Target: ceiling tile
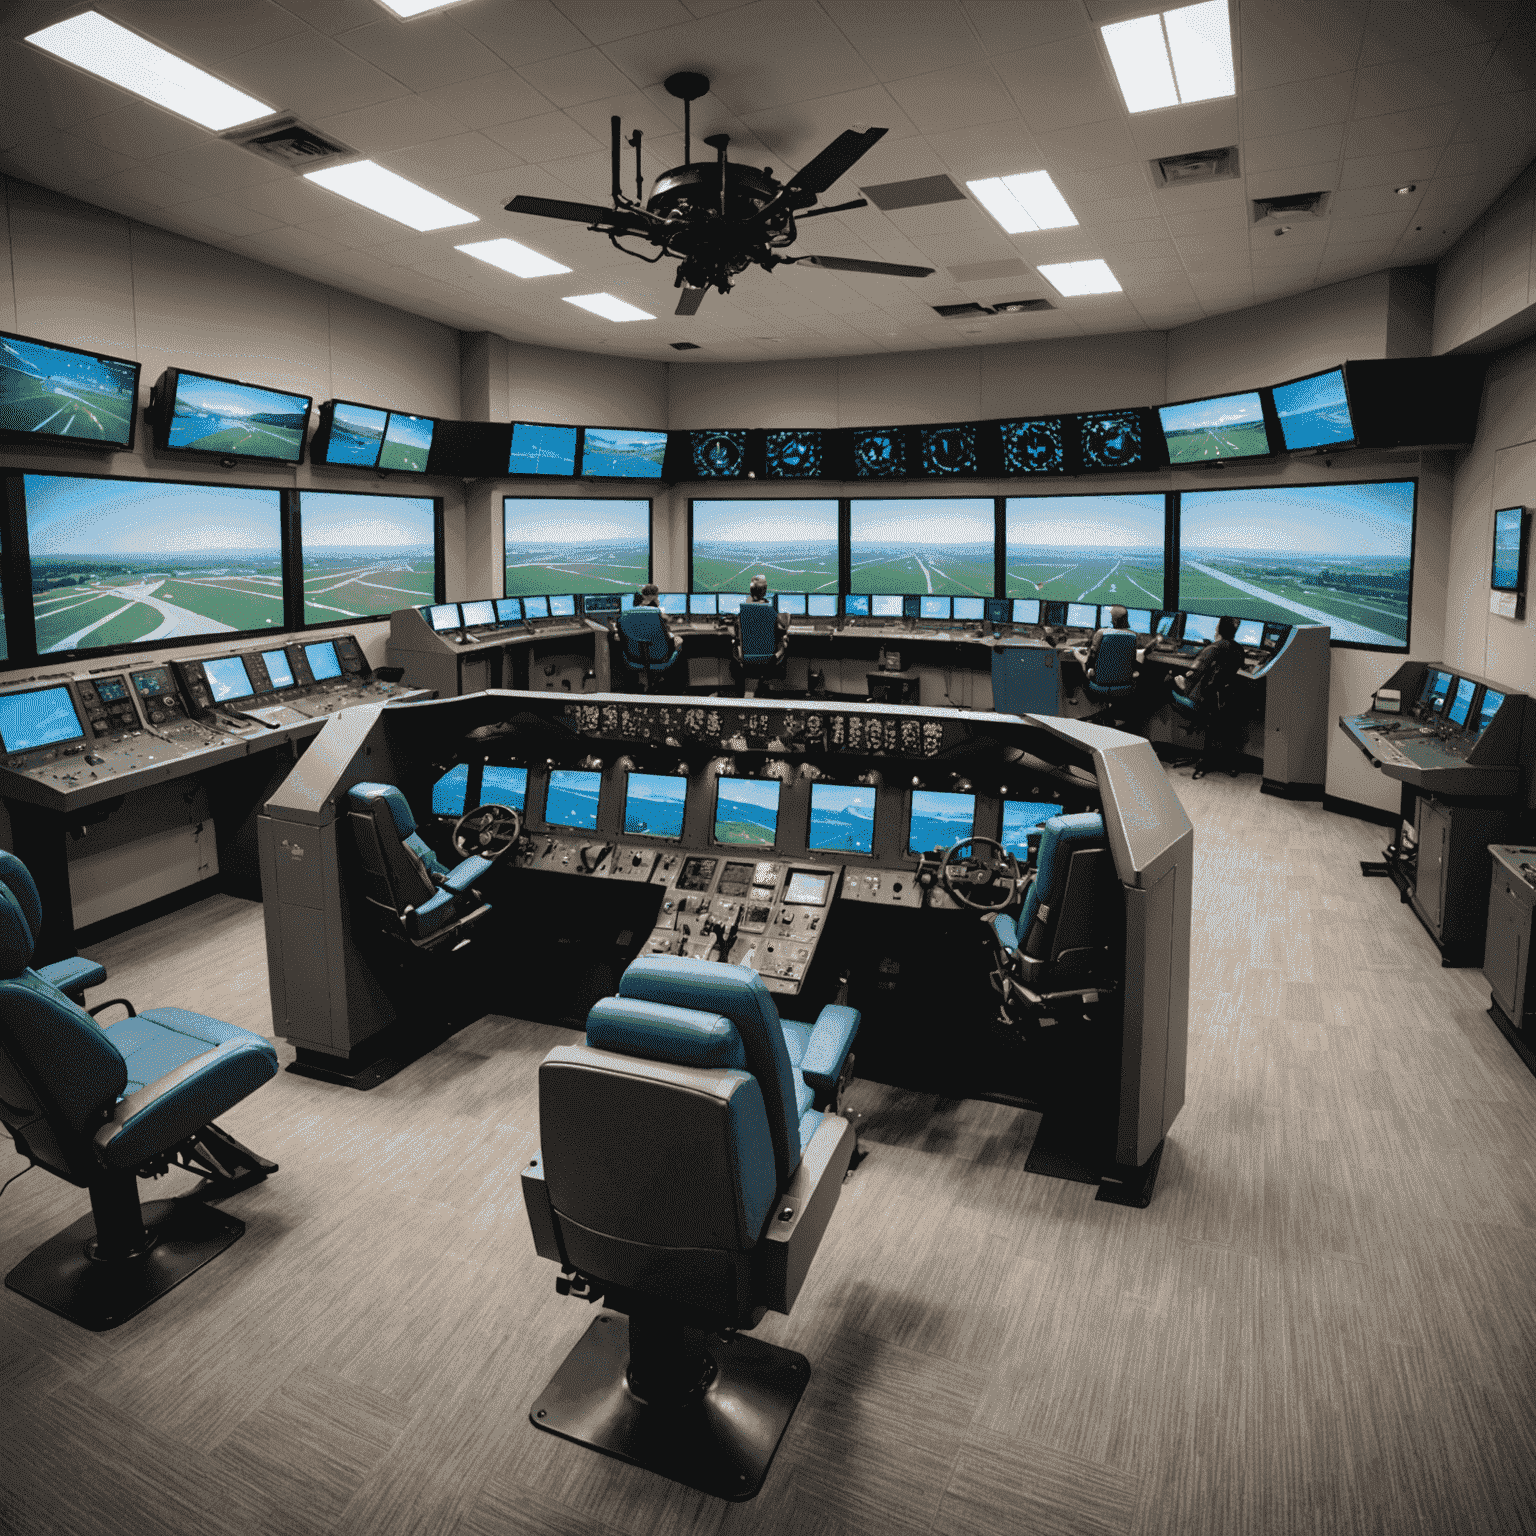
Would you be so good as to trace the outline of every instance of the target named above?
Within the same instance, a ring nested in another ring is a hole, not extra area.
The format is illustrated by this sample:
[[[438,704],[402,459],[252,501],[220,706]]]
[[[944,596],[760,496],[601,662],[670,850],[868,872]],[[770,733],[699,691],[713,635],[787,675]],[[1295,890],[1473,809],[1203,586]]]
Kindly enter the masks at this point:
[[[1408,59],[1416,55],[1438,54],[1499,38],[1520,9],[1518,0],[1374,0],[1359,60],[1364,67]]]
[[[997,56],[993,66],[1012,96],[1025,122],[1035,131],[1045,132],[1119,116],[1122,107],[1118,92],[1108,75],[1104,59],[1094,35],[1083,34]]]
[[[335,211],[335,196],[295,175],[283,178],[243,187],[226,189],[226,193],[233,201],[284,224],[298,224],[310,219],[329,218]]]
[[[904,79],[889,85],[890,93],[922,133],[935,133],[1016,118],[1017,111],[1011,98],[992,71],[985,67],[960,66]]]
[[[1266,0],[1265,4],[1243,6],[1237,14],[1240,63],[1239,86],[1244,92],[1309,78],[1334,75],[1354,68],[1364,31],[1368,0]]]
[[[1479,95],[1465,105],[1453,142],[1506,139],[1513,133],[1524,135],[1536,128],[1536,87],[1520,92],[1509,92],[1497,95]]]
[[[162,171],[198,186],[208,193],[227,193],[234,189],[272,182],[284,182],[291,178],[292,171],[218,139],[207,139],[201,145],[156,157],[153,163]]]
[[[297,15],[270,0],[233,7],[210,5],[204,0],[140,0],[129,8],[117,7],[119,21],[165,48],[218,74],[220,60],[282,38],[306,32],[308,27]]]
[[[391,170],[420,184],[434,187],[444,182],[493,173],[507,173],[522,163],[522,157],[482,134],[465,133],[451,135],[406,149],[391,151],[381,157],[382,162]]]
[[[963,8],[983,46],[994,55],[1029,44],[1039,45],[1092,31],[1078,0],[1032,0],[1028,6],[1021,6],[1017,0],[963,0]]]
[[[1303,191],[1330,190],[1339,179],[1339,162],[1335,159],[1308,166],[1302,166],[1275,171],[1250,173],[1244,178],[1248,197],[1252,199],[1291,195]]]
[[[80,136],[142,159],[207,143],[210,136],[207,130],[145,102],[133,102],[117,110],[79,121],[75,127]]]
[[[486,129],[485,137],[511,151],[524,162],[538,163],[602,149],[602,143],[563,112],[554,112]]]
[[[1338,156],[1343,146],[1344,128],[1342,124],[1323,126],[1250,140],[1245,144],[1242,156],[1242,169],[1246,173],[1281,170],[1318,163]]]
[[[954,65],[984,65],[985,49],[963,23],[934,27],[925,24],[934,12],[931,0],[822,0],[824,9],[880,80],[892,81]]]
[[[1485,44],[1467,49],[1441,51],[1396,64],[1383,64],[1359,71],[1352,113],[1356,120],[1444,103],[1463,101],[1478,92],[1485,65],[1493,49]]]
[[[587,49],[523,65],[518,72],[556,106],[567,106],[621,94],[630,88],[632,82],[596,48]]]
[[[415,91],[422,91],[500,71],[504,63],[499,56],[457,25],[448,13],[402,21],[389,16],[337,36],[336,42]]]
[[[1481,84],[1488,93],[1504,93],[1527,90],[1536,85],[1536,25],[1531,25],[1528,11],[1524,28],[1512,28],[1497,46]]]
[[[451,115],[468,128],[485,128],[548,112],[553,105],[513,70],[504,68],[471,80],[420,93],[425,100]]]
[[[1131,135],[1138,154],[1148,159],[1198,152],[1237,143],[1239,136],[1238,100],[1232,98],[1136,114],[1129,117]]]
[[[1040,169],[1044,163],[1043,153],[1035,137],[1022,122],[1007,121],[979,127],[966,128],[928,136],[928,143],[943,159],[957,180],[964,181]]]
[[[159,208],[203,199],[207,195],[204,189],[173,177],[151,166],[138,165],[82,186],[78,194],[90,202],[102,201],[109,194],[121,197],[140,199],[152,207]]]
[[[341,139],[363,154],[372,155],[461,132],[463,126],[458,119],[414,94],[407,94],[383,103],[317,119],[314,126]]]
[[[178,216],[218,232],[239,237],[261,233],[280,227],[279,223],[227,197],[217,196],[193,202],[179,202],[176,209]]]
[[[1448,143],[1460,118],[1460,108],[1454,104],[1443,104],[1354,121],[1350,124],[1345,143],[1345,155],[1350,158],[1386,154]]]
[[[1245,239],[1249,222],[1247,208],[1230,206],[1222,209],[1173,212],[1166,215],[1164,221],[1168,234],[1181,243],[1187,238],[1198,236],[1223,236]]]
[[[855,123],[888,128],[887,134],[859,163],[851,175],[857,180],[900,179],[879,173],[870,178],[869,169],[898,142],[916,136],[916,128],[883,86],[877,85],[747,114],[742,120],[786,167],[799,168]],[[943,170],[943,162],[930,150],[927,157],[931,171]]]
[[[678,0],[626,0],[617,6],[610,0],[555,0],[558,9],[594,43],[603,44],[638,34],[693,21],[695,16]]]
[[[1040,136],[1040,142],[1047,159],[1047,166],[1054,172],[1058,166],[1064,171],[1099,171],[1119,166],[1136,157],[1129,133],[1123,121],[1111,120],[1075,129]]]
[[[1250,137],[1265,137],[1346,121],[1349,117],[1355,82],[1354,71],[1345,71],[1337,74],[1307,79],[1255,90],[1244,90],[1241,100],[1243,132]]]
[[[278,0],[283,8],[316,30],[329,35],[365,24],[379,15],[377,0]]]
[[[1398,211],[1349,217],[1333,213],[1326,222],[1329,226],[1329,245],[1369,241],[1393,243],[1404,233],[1414,216],[1414,209],[1406,207]]]
[[[136,103],[137,98],[82,71],[76,70],[12,38],[0,45],[0,80],[5,84],[5,110],[0,117],[10,129],[26,128],[17,138],[26,136],[32,129],[45,127],[74,128],[80,121],[121,110]]]
[[[547,0],[502,0],[496,5],[474,4],[460,8],[452,15],[456,23],[514,67],[565,54],[573,53],[588,46],[590,40]]]
[[[1372,215],[1398,215],[1406,217],[1415,211],[1425,191],[1425,185],[1410,182],[1397,185],[1417,185],[1418,190],[1410,194],[1397,194],[1393,185],[1383,185],[1367,188],[1353,188],[1339,191],[1334,194],[1329,205],[1330,216],[1336,220]]]
[[[305,32],[243,53],[221,66],[220,73],[236,85],[271,103],[278,110],[296,112],[308,119],[338,114],[401,97],[405,90],[399,82],[333,40]]]

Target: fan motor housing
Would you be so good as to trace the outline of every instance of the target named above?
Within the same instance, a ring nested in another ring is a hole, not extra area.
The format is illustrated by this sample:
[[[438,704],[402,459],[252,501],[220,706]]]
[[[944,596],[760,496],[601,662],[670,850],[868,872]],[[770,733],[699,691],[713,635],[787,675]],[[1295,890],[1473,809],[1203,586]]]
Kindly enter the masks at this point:
[[[717,162],[698,161],[668,170],[657,177],[646,205],[648,211],[662,217],[680,217],[686,220],[718,218],[720,207],[720,166]],[[783,190],[771,174],[754,167],[728,162],[724,166],[726,179],[726,220],[733,223],[751,217]]]

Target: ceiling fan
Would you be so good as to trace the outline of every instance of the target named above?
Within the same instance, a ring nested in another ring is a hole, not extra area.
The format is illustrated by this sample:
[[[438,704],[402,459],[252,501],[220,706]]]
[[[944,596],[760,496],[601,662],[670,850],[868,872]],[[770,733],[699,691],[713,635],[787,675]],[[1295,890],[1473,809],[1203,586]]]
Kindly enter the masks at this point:
[[[674,284],[682,290],[675,314],[695,315],[709,287],[728,294],[734,278],[754,263],[769,272],[779,265],[802,263],[829,270],[904,277],[928,277],[933,268],[818,255],[790,256],[776,254],[797,240],[796,220],[868,206],[863,198],[828,207],[815,207],[818,198],[888,131],[882,127],[845,131],[784,184],[770,170],[728,162],[728,134],[714,134],[703,141],[717,153],[714,163],[691,161],[691,102],[708,93],[709,79],[700,73],[684,72],[667,77],[664,89],[684,103],[685,158],[683,165],[666,171],[654,180],[649,198],[645,199],[641,162],[642,131],[636,128],[627,141],[635,150],[636,198],[630,199],[621,188],[621,118],[612,116],[612,207],[519,195],[506,205],[508,211],[581,223],[607,236],[616,249],[651,263],[667,255],[680,259]],[[621,236],[640,237],[658,249],[653,257],[619,244]]]

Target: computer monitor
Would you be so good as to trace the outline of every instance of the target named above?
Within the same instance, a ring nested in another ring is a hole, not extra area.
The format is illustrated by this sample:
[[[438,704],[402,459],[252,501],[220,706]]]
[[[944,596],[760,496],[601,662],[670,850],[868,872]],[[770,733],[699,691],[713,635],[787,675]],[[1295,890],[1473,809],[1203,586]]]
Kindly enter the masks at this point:
[[[1172,634],[1178,618],[1178,611],[1165,611],[1156,614],[1156,635],[1160,637],[1166,637]]]
[[[490,626],[496,623],[494,600],[478,600],[461,604],[461,611],[465,627]]]
[[[757,780],[721,776],[718,780],[714,822],[714,841],[720,844],[770,848],[775,844],[780,786],[778,779]]]
[[[627,778],[624,828],[625,834],[676,840],[682,835],[688,780],[683,776],[631,772]]]
[[[522,604],[521,599],[514,597],[495,600],[495,609],[498,621],[502,623],[520,622],[522,618]]]
[[[1042,623],[1048,626],[1062,626],[1066,624],[1068,603],[1060,601],[1047,601],[1042,602]]]
[[[627,592],[620,595],[620,611],[628,611],[632,610],[636,602],[637,594],[631,592]]]
[[[1170,464],[1218,461],[1269,454],[1271,450],[1259,392],[1251,391],[1157,407]]]
[[[232,656],[206,660],[201,664],[214,701],[218,703],[252,696],[254,690],[242,657]]]
[[[903,596],[902,603],[902,615],[906,618],[916,619],[920,617],[920,596],[915,594]]]
[[[1048,820],[1063,813],[1062,805],[1049,802],[1035,802],[1006,799],[1003,803],[1002,830],[1000,840],[1006,850],[1022,861],[1027,861],[1029,854],[1029,835],[1039,829]]]
[[[807,615],[811,617],[836,617],[838,610],[838,600],[835,593],[814,593],[807,595]]]
[[[600,615],[606,616],[618,613],[620,609],[620,596],[616,593],[603,593],[601,594],[587,594],[582,597],[581,605],[584,615]]]
[[[553,595],[549,597],[549,612],[551,617],[574,617],[576,612],[576,600],[573,594]]]
[[[954,597],[952,608],[953,618],[957,621],[982,621],[985,615],[985,607],[987,600],[980,597]]]
[[[1477,685],[1470,679],[1462,678],[1458,680],[1455,693],[1447,711],[1447,719],[1459,728],[1466,725]]]
[[[872,594],[869,600],[869,611],[872,616],[894,618],[901,618],[903,610],[903,599],[901,595],[885,594]]]
[[[778,612],[787,615],[805,615],[807,610],[807,594],[779,592],[774,595],[774,603]]]
[[[687,613],[687,594],[681,593],[665,592],[658,595],[657,603],[662,612],[675,615],[681,615]]]
[[[1098,625],[1098,606],[1093,604],[1079,603],[1068,603],[1067,608],[1066,623],[1069,628],[1097,629]]]
[[[1187,644],[1196,642],[1207,644],[1215,641],[1219,619],[1215,616],[1192,613],[1186,613],[1183,630],[1183,639]]]
[[[270,682],[276,691],[294,686],[295,678],[285,650],[276,649],[261,652]]]
[[[524,619],[547,618],[550,614],[549,599],[545,596],[527,596],[522,599]]]
[[[1263,641],[1264,624],[1262,620],[1251,619],[1240,621],[1234,636],[1236,643],[1248,648],[1259,648]]]
[[[718,611],[718,594],[712,593],[694,593],[689,595],[688,604],[688,613],[693,614],[717,615]]]
[[[854,594],[850,593],[843,596],[843,612],[845,616],[869,616],[871,609],[871,597],[867,594]]]
[[[601,788],[601,773],[595,770],[551,769],[545,807],[545,821],[547,825],[586,830],[596,830]]]
[[[720,615],[731,615],[737,613],[744,602],[748,601],[749,594],[734,592],[717,594],[718,604],[717,610]]]
[[[1476,730],[1479,736],[1486,729],[1504,702],[1505,694],[1486,687],[1479,701],[1476,719]]]
[[[908,841],[909,853],[918,854],[948,849],[957,842],[972,836],[974,827],[975,794],[914,789],[912,794]]]
[[[440,633],[454,631],[462,627],[459,605],[455,602],[430,606],[426,611],[429,623],[434,631]]]
[[[873,786],[845,786],[813,781],[811,788],[811,804],[807,847],[813,851],[835,851],[845,853],[870,854],[872,847],[876,792]]]
[[[486,765],[483,769],[481,788],[478,797],[478,804],[503,804],[522,812],[526,801],[527,771],[526,767]],[[432,790],[432,810],[435,815],[461,816],[465,813],[469,766],[459,763],[437,780]]]
[[[948,621],[951,616],[951,599],[946,596],[936,596],[924,595],[919,598],[921,618],[927,620],[939,620]]]
[[[1152,611],[1148,610],[1132,608],[1127,610],[1128,629],[1138,634],[1150,634],[1152,630]]]
[[[81,739],[85,733],[68,688],[55,686],[0,696],[0,745],[6,753],[18,753]]]
[[[1283,645],[1289,636],[1291,627],[1287,624],[1268,623],[1264,624],[1264,634],[1263,643],[1265,648],[1272,649],[1277,649]]]
[[[317,682],[339,677],[342,670],[334,643],[328,640],[306,644],[304,651],[312,676]]]
[[[1419,701],[1431,713],[1437,714],[1442,713],[1450,690],[1453,675],[1446,670],[1429,669],[1421,690]]]
[[[1040,599],[1014,599],[1012,603],[1012,623],[1034,625],[1040,623]]]
[[[990,598],[985,600],[985,610],[987,622],[996,625],[1010,623],[1011,607],[1010,599],[1002,598]]]

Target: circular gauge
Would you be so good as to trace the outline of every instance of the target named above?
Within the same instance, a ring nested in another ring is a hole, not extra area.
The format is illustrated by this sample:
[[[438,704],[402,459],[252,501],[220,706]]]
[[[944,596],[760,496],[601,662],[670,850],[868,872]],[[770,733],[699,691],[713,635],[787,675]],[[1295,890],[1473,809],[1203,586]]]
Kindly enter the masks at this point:
[[[1064,469],[1064,462],[1061,421],[1057,418],[1045,418],[1004,424],[1003,430],[1005,471],[1010,474],[1058,472]]]
[[[789,477],[806,477],[818,475],[821,471],[821,436],[818,432],[770,431],[767,437],[767,471],[770,476]]]
[[[856,434],[854,446],[855,471],[859,476],[884,477],[900,474],[904,468],[902,446],[892,432],[883,431]]]
[[[1142,456],[1142,439],[1139,419],[1133,412],[1108,412],[1080,417],[1082,459],[1085,467],[1096,469],[1117,468],[1136,464]]]
[[[744,434],[735,432],[705,432],[696,435],[694,441],[694,457],[696,470],[702,475],[712,477],[733,477],[741,474],[745,445]]]
[[[929,474],[972,474],[976,473],[975,430],[971,425],[931,429],[923,434],[923,470]]]

